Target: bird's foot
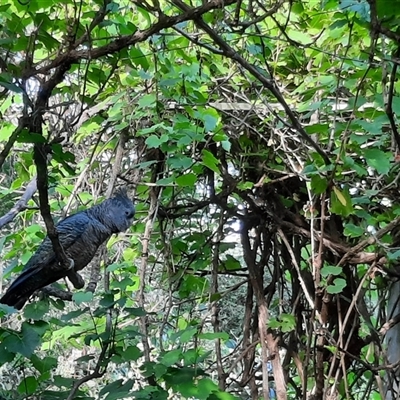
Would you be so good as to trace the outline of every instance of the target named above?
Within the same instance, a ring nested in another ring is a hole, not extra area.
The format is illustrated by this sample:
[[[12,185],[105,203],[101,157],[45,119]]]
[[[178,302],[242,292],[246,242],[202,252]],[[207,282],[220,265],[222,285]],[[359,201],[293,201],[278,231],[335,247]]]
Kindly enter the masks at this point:
[[[48,285],[40,290],[40,296],[41,298],[45,297],[49,295],[63,300],[72,301],[72,296],[73,294],[71,292],[62,290],[58,288],[53,285]]]

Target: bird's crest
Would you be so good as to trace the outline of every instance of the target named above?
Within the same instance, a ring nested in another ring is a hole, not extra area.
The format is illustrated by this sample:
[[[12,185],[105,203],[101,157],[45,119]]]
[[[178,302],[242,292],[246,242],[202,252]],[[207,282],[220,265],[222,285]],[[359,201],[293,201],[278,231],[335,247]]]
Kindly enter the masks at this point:
[[[121,201],[130,201],[130,200],[127,193],[127,187],[120,187],[115,191],[114,198],[115,198]]]

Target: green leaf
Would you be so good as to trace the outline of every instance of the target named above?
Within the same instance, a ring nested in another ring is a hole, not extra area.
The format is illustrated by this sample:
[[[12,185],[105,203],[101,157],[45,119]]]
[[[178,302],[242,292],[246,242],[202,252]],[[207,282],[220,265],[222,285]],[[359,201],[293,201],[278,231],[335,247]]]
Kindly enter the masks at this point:
[[[99,395],[102,396],[107,393],[112,392],[118,391],[118,390],[121,386],[123,381],[122,379],[118,379],[104,386],[100,391]]]
[[[30,395],[34,394],[38,387],[38,382],[35,376],[31,376],[24,378],[19,384],[17,389],[19,393],[26,395]]]
[[[15,357],[15,353],[12,352],[7,350],[5,345],[3,344],[5,343],[0,342],[0,365],[2,365],[8,362],[12,362],[13,361]]]
[[[207,333],[202,333],[198,335],[198,338],[208,340],[221,339],[225,341],[229,339],[229,335],[225,332],[205,332]]]
[[[361,1],[357,0],[341,0],[339,3],[339,8],[346,12],[348,12],[352,11],[358,13],[362,20],[369,22],[370,20],[370,11],[369,4],[366,2]]]
[[[210,394],[213,393],[215,394],[220,392],[220,391],[216,383],[214,382],[209,378],[203,378],[199,380],[197,384],[198,388],[198,395],[197,395],[200,400],[204,399],[204,400],[209,398]]]
[[[32,355],[34,351],[41,341],[39,336],[35,330],[26,322],[24,322],[20,334],[15,334],[7,336],[4,340],[4,344],[7,350],[17,354],[20,354],[28,358]]]
[[[213,131],[216,127],[218,123],[219,119],[219,117],[215,110],[211,110],[209,111],[214,111],[212,114],[211,112],[203,115],[204,119],[204,127],[206,132],[208,132]]]
[[[400,250],[398,250],[394,252],[387,252],[387,257],[390,261],[394,261],[399,259],[400,257]]]
[[[72,299],[77,305],[79,305],[85,302],[89,302],[92,301],[93,297],[93,293],[91,292],[77,292],[73,294]]]
[[[328,293],[332,294],[336,294],[341,293],[344,288],[347,284],[345,279],[341,278],[335,278],[333,282],[333,285],[328,286],[326,290],[327,290]]]
[[[196,175],[192,173],[188,173],[188,174],[183,175],[176,178],[176,183],[180,186],[184,187],[185,186],[194,186],[197,180],[197,175]]]
[[[203,163],[205,166],[218,174],[220,174],[220,172],[218,166],[220,163],[220,162],[211,152],[207,150],[203,150],[202,153],[202,159]]]
[[[278,319],[271,319],[268,323],[269,327],[275,329],[279,329],[283,332],[289,332],[295,329],[296,324],[296,320],[294,316],[290,314],[288,314],[282,313],[279,317]]]
[[[56,368],[58,364],[58,360],[57,359],[53,357],[47,356],[42,359],[37,356],[37,355],[33,354],[30,359],[32,363],[36,370],[40,372],[42,374],[45,372],[50,371],[54,368]]]
[[[181,350],[179,349],[175,349],[162,354],[162,355],[159,362],[168,367],[173,365],[177,363],[181,360],[182,356]]]
[[[368,172],[366,168],[362,165],[357,162],[352,158],[348,156],[344,156],[343,158],[344,162],[344,167],[348,170],[353,168],[358,175],[360,177],[368,175]]]
[[[162,145],[160,144],[166,143],[169,139],[168,135],[163,134],[160,138],[156,135],[152,135],[147,138],[145,142],[148,147],[151,148],[158,148]]]
[[[186,343],[190,341],[197,333],[197,328],[189,328],[185,330],[184,330],[180,336],[180,342],[182,343]]]
[[[41,226],[38,224],[33,224],[25,228],[25,232],[26,232],[35,236],[38,232],[42,232],[43,230],[42,226]]]
[[[167,177],[169,178],[164,178],[157,180],[156,185],[161,186],[167,186],[173,183],[174,181],[174,177]]]
[[[96,333],[91,333],[93,334],[89,334],[84,337],[84,341],[85,345],[89,346],[93,344],[93,346],[96,341],[100,341],[100,335]],[[70,338],[71,340],[71,337]]]
[[[344,235],[349,237],[354,238],[358,237],[363,236],[365,232],[363,228],[359,226],[354,225],[354,224],[349,223],[345,225],[344,231]]]
[[[55,160],[61,163],[66,162],[71,162],[71,163],[75,162],[75,156],[69,151],[65,151],[61,145],[59,144],[52,144],[53,158]]]
[[[105,400],[118,400],[127,398],[133,385],[133,380],[129,379],[125,383],[121,383],[117,389],[107,390],[109,394],[105,397]],[[115,383],[114,381],[113,383],[106,386],[107,387],[108,387],[114,383]],[[122,380],[118,380],[117,382],[123,382]]]
[[[13,307],[4,304],[0,304],[0,317],[17,312],[17,310]]]
[[[231,394],[231,393],[220,391],[216,392],[214,392],[214,398],[218,400],[240,400],[240,398]],[[215,400],[210,398],[209,398],[208,400]]]
[[[354,212],[354,211],[351,199],[348,188],[346,186],[342,191],[334,185],[331,195],[331,212],[336,214],[341,215],[346,217]]]
[[[0,73],[0,86],[2,86],[7,89],[16,93],[23,93],[23,90],[17,85],[13,82],[13,79],[10,74],[6,73]]]
[[[3,123],[0,130],[0,142],[4,141],[4,142],[8,140],[13,133],[16,128],[16,127],[11,124],[7,123]]]
[[[314,193],[314,194],[318,195],[323,193],[326,191],[328,184],[327,180],[326,178],[316,174],[311,176],[311,188]]]
[[[343,271],[341,267],[327,265],[321,268],[321,274],[323,277],[327,277],[330,275],[340,275],[342,272]]]
[[[237,186],[238,189],[241,190],[249,190],[253,188],[254,184],[253,182],[247,181],[245,182],[240,182]]]
[[[296,320],[294,316],[290,314],[286,314],[282,313],[280,316],[282,326],[281,328],[282,332],[290,332],[294,330],[296,326]]]
[[[400,112],[400,97],[396,96],[394,96],[392,100],[392,107],[393,111],[397,116]]]
[[[342,204],[345,208],[347,204],[347,200],[345,195],[335,186],[334,185],[333,189],[337,198],[341,204]]]
[[[138,104],[141,108],[152,108],[155,106],[156,100],[156,94],[154,93],[150,94],[148,94],[143,96],[139,99]]]
[[[310,125],[305,127],[306,132],[309,134],[322,133],[320,132],[328,131],[329,129],[329,125],[327,124],[318,123],[316,124]]]
[[[112,288],[118,288],[122,290],[126,290],[127,288],[128,287],[133,285],[134,283],[132,279],[127,276],[126,276],[120,280],[114,280],[112,284]]]
[[[227,152],[230,152],[231,148],[231,142],[228,140],[223,140],[225,141],[221,141],[222,148]]]
[[[121,268],[121,264],[119,263],[112,263],[114,264],[109,264],[106,269],[107,272],[113,272],[119,270]]]
[[[179,383],[177,388],[179,392],[180,392],[182,397],[192,399],[201,400],[205,400],[209,396],[209,392],[205,393],[201,393],[198,386],[197,382],[195,382],[191,380],[185,379],[181,379],[183,380]]]
[[[46,334],[49,329],[49,323],[46,321],[40,320],[36,320],[38,321],[33,321],[33,323],[30,323],[29,326],[30,327],[40,336],[42,336]]]
[[[46,142],[45,138],[41,135],[36,133],[29,132],[29,130],[27,129],[23,129],[19,134],[17,138],[17,142],[22,143],[44,143]]]
[[[378,149],[371,148],[363,150],[363,154],[366,159],[368,165],[374,167],[379,174],[386,174],[390,171],[391,161],[393,158],[391,153],[386,153]]]
[[[129,346],[124,350],[122,355],[124,360],[127,361],[136,361],[141,357],[142,353],[140,349],[136,346],[132,345],[133,346]]]
[[[136,307],[127,307],[123,310],[126,312],[130,315],[136,317],[145,316],[146,314],[145,310],[142,309],[144,308]]]
[[[159,137],[155,135],[150,135],[145,141],[146,145],[150,148],[158,148],[162,143]]]
[[[389,2],[386,0],[377,0],[376,3],[376,8],[378,16],[381,19],[394,19],[392,24],[397,24],[398,22],[398,18],[392,18],[395,16],[399,16],[400,14],[400,4],[397,0]],[[369,4],[365,4],[366,7]],[[356,0],[353,0],[353,4],[354,2]]]
[[[317,170],[316,165],[312,164],[308,164],[303,168],[302,173],[305,175],[311,176],[319,173],[318,168]]]
[[[192,158],[183,155],[179,155],[175,154],[167,160],[168,164],[174,169],[179,169],[183,168],[186,169],[190,167],[193,163],[193,162]]]
[[[112,307],[115,303],[114,295],[111,293],[104,293],[99,303],[100,306],[106,308]]]
[[[241,269],[241,264],[237,259],[232,256],[228,254],[226,255],[226,259],[224,263],[224,267],[228,270],[233,271],[231,270],[236,270]]]
[[[70,312],[61,316],[61,320],[67,322],[72,320],[73,319],[77,318],[83,314],[87,313],[89,311],[89,307],[87,307],[85,308],[73,311]]]
[[[24,309],[24,315],[26,319],[30,319],[37,320],[42,319],[45,314],[49,311],[49,302],[44,300],[43,301],[39,301],[26,305]]]

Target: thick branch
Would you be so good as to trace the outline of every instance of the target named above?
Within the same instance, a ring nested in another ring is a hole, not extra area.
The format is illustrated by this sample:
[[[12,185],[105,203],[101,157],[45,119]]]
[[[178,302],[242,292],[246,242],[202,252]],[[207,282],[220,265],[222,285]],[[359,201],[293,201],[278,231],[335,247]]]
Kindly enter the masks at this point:
[[[53,248],[58,262],[63,269],[71,269],[71,262],[67,257],[59,241],[58,234],[51,215],[48,197],[48,182],[47,159],[47,152],[44,145],[37,144],[34,148],[34,159],[37,170],[37,186],[39,193],[39,201],[41,214],[45,223],[48,236],[52,243]]]
[[[376,5],[376,0],[367,0],[369,4],[370,8],[371,27],[371,31],[375,34],[377,33],[381,33],[387,37],[395,41],[399,44],[400,44],[400,35],[381,25],[380,20],[379,22]]]
[[[72,50],[61,54],[48,64],[40,68],[35,68],[24,72],[24,78],[28,78],[40,74],[46,74],[51,70],[62,65],[74,64],[83,59],[88,59],[92,60],[115,53],[129,46],[145,41],[151,36],[159,32],[164,29],[173,27],[173,26],[182,22],[195,19],[212,10],[236,3],[237,0],[210,0],[200,7],[189,9],[181,14],[173,17],[162,16],[156,23],[147,29],[137,31],[131,35],[124,35],[109,44],[96,48],[87,48],[76,50]]]
[[[37,171],[37,188],[39,192],[39,202],[41,214],[45,223],[48,236],[51,241],[58,263],[57,268],[70,269],[73,265],[72,260],[68,259],[59,241],[58,234],[51,215],[48,197],[48,182],[47,155],[52,150],[48,144],[36,143],[34,147],[34,160]],[[72,65],[67,62],[57,68],[51,78],[42,84],[39,89],[38,94],[29,122],[29,129],[31,133],[37,133],[42,135],[43,113],[54,88],[63,80],[66,72]]]

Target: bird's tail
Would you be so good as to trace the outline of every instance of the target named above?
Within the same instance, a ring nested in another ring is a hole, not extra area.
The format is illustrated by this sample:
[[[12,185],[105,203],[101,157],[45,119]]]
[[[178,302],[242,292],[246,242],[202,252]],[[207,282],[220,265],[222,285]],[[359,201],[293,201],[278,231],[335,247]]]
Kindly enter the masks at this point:
[[[16,279],[1,298],[0,303],[15,307],[17,309],[21,309],[32,294],[37,290],[55,281],[53,279],[49,279],[49,273],[42,268],[31,268],[22,272]]]

